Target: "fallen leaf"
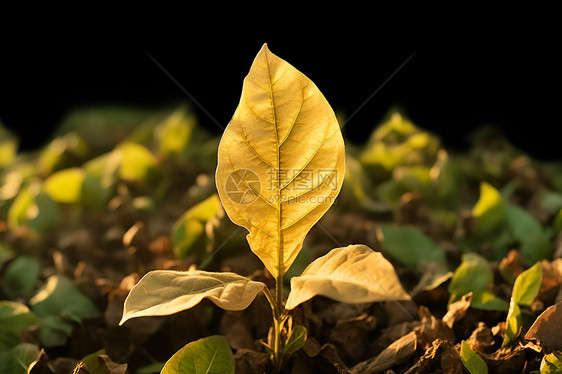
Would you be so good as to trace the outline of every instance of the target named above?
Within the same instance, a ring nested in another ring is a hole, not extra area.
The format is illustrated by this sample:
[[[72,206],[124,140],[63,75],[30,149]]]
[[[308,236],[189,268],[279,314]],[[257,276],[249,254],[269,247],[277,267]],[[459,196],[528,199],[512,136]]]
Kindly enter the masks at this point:
[[[446,314],[442,317],[442,321],[451,329],[453,328],[453,324],[464,317],[470,305],[472,297],[472,292],[462,296],[461,300],[460,300],[448,305],[448,310]]]
[[[556,350],[557,351],[562,351],[562,342],[560,338],[562,335],[562,301],[549,307],[538,317],[530,328],[525,336],[526,340],[534,341],[548,351]]]
[[[349,374],[366,374],[384,370],[399,364],[407,360],[417,350],[417,336],[415,331],[412,331],[397,340],[389,346],[378,355],[371,359],[359,363],[349,370]]]

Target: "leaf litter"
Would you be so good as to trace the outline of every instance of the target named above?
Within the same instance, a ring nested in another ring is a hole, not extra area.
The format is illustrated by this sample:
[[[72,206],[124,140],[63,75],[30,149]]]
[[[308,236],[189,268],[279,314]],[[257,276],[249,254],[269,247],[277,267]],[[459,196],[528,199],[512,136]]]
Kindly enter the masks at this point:
[[[206,298],[191,309],[169,317],[143,317],[119,327],[126,295],[149,270],[232,271],[272,287],[274,279],[254,257],[242,233],[217,208],[185,215],[213,197],[218,139],[200,129],[189,110],[155,110],[150,114],[123,107],[123,123],[107,127],[98,139],[91,139],[91,122],[111,123],[117,109],[98,108],[73,112],[51,143],[38,154],[17,154],[0,169],[2,181],[18,180],[13,192],[0,195],[0,276],[2,280],[0,323],[15,328],[0,330],[0,368],[10,368],[22,356],[31,373],[159,372],[164,362],[187,343],[215,334],[223,335],[234,354],[236,373],[259,373],[267,369],[266,341],[272,317],[262,293],[243,311],[221,311]],[[540,367],[557,366],[561,348],[559,337],[562,294],[561,235],[556,225],[562,193],[559,163],[542,163],[513,148],[498,132],[476,132],[471,148],[462,154],[447,150],[437,137],[414,125],[403,113],[392,111],[366,144],[348,147],[348,157],[356,162],[355,174],[347,176],[339,200],[307,235],[303,251],[307,255],[293,262],[299,273],[311,262],[341,243],[363,243],[383,255],[396,270],[401,284],[413,299],[382,302],[341,303],[322,296],[304,300],[290,312],[291,324],[305,327],[309,335],[286,367],[286,373],[460,373],[484,362],[489,373],[542,372]],[[498,300],[509,304],[517,277],[537,263],[543,277],[527,282],[515,336],[503,345],[509,324],[508,312]],[[39,272],[10,270],[31,261],[40,265]],[[95,188],[102,200],[85,204],[82,198]],[[61,191],[59,185],[65,176],[74,176],[71,191]],[[113,151],[128,152],[127,161],[120,165]],[[57,280],[73,302],[57,295]],[[462,271],[471,261],[481,273]],[[184,135],[177,139],[165,133],[172,130]],[[91,371],[88,360],[102,367]],[[346,194],[347,183],[355,190]],[[3,313],[14,308],[19,314]]]

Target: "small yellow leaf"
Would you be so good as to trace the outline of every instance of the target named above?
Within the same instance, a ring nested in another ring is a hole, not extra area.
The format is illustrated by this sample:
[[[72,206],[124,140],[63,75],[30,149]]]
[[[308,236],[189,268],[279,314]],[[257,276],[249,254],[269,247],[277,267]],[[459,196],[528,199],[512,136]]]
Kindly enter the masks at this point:
[[[152,177],[155,172],[157,162],[154,156],[147,148],[142,145],[131,142],[124,142],[116,149],[121,155],[121,163],[119,171],[119,176],[125,180],[147,182]]]
[[[83,170],[79,168],[70,168],[55,172],[45,180],[44,189],[47,194],[55,201],[63,203],[75,203],[79,201],[81,197],[82,186],[85,178],[85,174]]]
[[[226,212],[233,222],[248,229],[248,241],[252,250],[262,261],[270,273],[275,277],[282,275],[288,270],[301,248],[305,236],[310,229],[330,207],[340,190],[345,175],[345,155],[343,138],[334,112],[315,84],[291,65],[275,55],[264,45],[256,57],[244,82],[240,103],[222,137],[218,152],[218,163],[216,175],[217,188]]]
[[[259,292],[264,289],[265,283],[254,281],[234,273],[222,272],[191,271],[187,272],[177,271],[156,270],[148,273],[132,288],[125,302],[123,315],[120,325],[131,318],[146,316],[160,316],[173,314],[191,308],[200,302],[203,298],[207,298],[223,309],[233,311],[242,310],[249,306]]]
[[[325,296],[341,302],[350,303],[362,303],[392,300],[407,300],[411,298],[402,287],[392,265],[384,258],[380,252],[376,252],[364,245],[360,244],[334,249],[324,256],[317,259],[308,266],[300,276],[291,278],[291,290],[286,305],[289,310],[317,295]]]

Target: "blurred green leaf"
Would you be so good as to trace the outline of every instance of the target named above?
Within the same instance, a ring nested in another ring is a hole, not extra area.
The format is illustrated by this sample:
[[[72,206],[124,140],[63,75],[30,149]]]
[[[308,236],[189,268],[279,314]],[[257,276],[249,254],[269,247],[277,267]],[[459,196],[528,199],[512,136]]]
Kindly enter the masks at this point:
[[[514,341],[519,335],[521,331],[522,327],[522,318],[521,311],[517,303],[516,303],[512,297],[511,301],[510,301],[508,313],[506,321],[506,329],[504,338],[502,344],[502,348],[506,346],[510,343]]]
[[[127,369],[127,364],[118,364],[113,362],[106,353],[105,349],[103,349],[88,355],[79,361],[86,365],[89,374],[125,374]]]
[[[34,288],[39,278],[40,272],[40,265],[37,259],[27,256],[20,256],[7,265],[4,273],[2,277],[2,290],[9,298],[14,299],[18,297],[25,297],[30,295]]]
[[[479,234],[488,235],[494,233],[500,225],[504,222],[505,214],[505,206],[501,195],[497,189],[487,182],[482,182],[480,185],[480,196],[472,210],[472,215],[476,218],[477,229]]]
[[[68,167],[75,166],[80,163],[87,155],[88,151],[88,147],[85,141],[75,133],[71,132],[57,137],[46,145],[40,152],[37,162],[38,162],[38,170],[40,174],[47,176],[57,170]]]
[[[307,330],[304,326],[300,325],[295,325],[289,334],[286,341],[283,350],[283,354],[290,355],[302,348],[306,341],[307,337]]]
[[[199,248],[200,250],[204,250],[205,224],[209,219],[218,215],[221,210],[221,204],[217,194],[215,193],[203,201],[189,208],[176,222],[173,226],[172,241],[176,258],[183,258]]]
[[[407,266],[415,268],[421,261],[445,263],[445,253],[444,249],[418,229],[414,227],[389,225],[381,225],[380,227],[382,234],[382,248],[384,252],[394,259]]]
[[[346,196],[356,203],[359,208],[374,212],[381,212],[386,211],[389,209],[387,205],[381,202],[374,200],[370,194],[375,190],[371,183],[361,164],[358,161],[358,160],[349,154],[346,154],[346,166],[345,179],[340,196]]]
[[[33,311],[41,320],[44,325],[41,331],[42,342],[46,345],[58,345],[64,337],[63,345],[72,330],[72,326],[70,321],[79,322],[84,318],[93,317],[99,313],[95,304],[81,292],[75,284],[70,279],[60,276],[54,275],[48,278],[46,282],[30,300],[30,304]]]
[[[508,306],[507,301],[497,297],[490,291],[489,287],[493,282],[493,272],[491,266],[485,258],[475,253],[467,253],[462,256],[462,261],[453,274],[449,287],[450,297],[449,304],[454,302],[460,300],[462,296],[470,292],[474,292],[471,302],[471,307],[478,309],[491,310],[507,310]]]
[[[382,245],[381,245],[383,253],[398,261],[404,265],[416,269],[422,275],[418,283],[412,291],[413,295],[419,291],[433,289],[450,278],[452,274],[449,270],[445,255],[445,250],[417,228],[408,226],[380,225]]]
[[[166,363],[161,373],[168,374],[205,373],[234,374],[235,370],[234,359],[232,352],[226,340],[223,336],[210,336],[190,343],[186,345],[172,356]]]
[[[0,373],[11,374],[26,374],[29,366],[32,362],[36,360],[40,352],[37,346],[27,343],[21,343],[7,352],[0,352]]]
[[[0,122],[0,169],[12,164],[17,155],[18,147],[18,142],[15,136],[13,136]]]
[[[53,173],[44,181],[44,190],[53,200],[62,203],[76,203],[80,201],[83,185],[85,178],[85,174],[82,169],[74,167],[72,168],[64,169]]]
[[[161,373],[162,370],[165,364],[164,362],[155,362],[157,363],[150,364],[146,366],[140,368],[135,372],[138,374],[150,374]]]
[[[558,233],[562,231],[562,208],[556,215],[554,219],[553,225],[555,233]]]
[[[84,179],[81,192],[82,202],[83,206],[91,208],[102,208],[106,206],[108,202],[115,192],[115,184],[117,179],[121,161],[121,154],[118,152],[108,152],[92,159],[85,163],[82,167],[85,173]]]
[[[470,373],[471,374],[487,374],[488,370],[487,366],[481,356],[473,351],[470,346],[467,342],[463,340],[461,344],[460,356],[463,364]]]
[[[506,210],[507,216],[507,221],[510,227],[512,234],[520,244],[520,250],[523,260],[528,264],[532,264],[548,257],[550,253],[551,249],[549,236],[543,228],[539,221],[523,208],[515,205],[508,205]]]
[[[119,171],[120,178],[127,181],[149,182],[156,176],[157,168],[156,170],[157,162],[154,156],[147,148],[142,145],[129,142],[123,142],[115,150],[121,155],[121,161]]]
[[[175,111],[160,123],[157,126],[155,130],[155,135],[159,152],[165,157],[168,157],[182,153],[187,147],[190,141],[192,132],[196,124],[194,116],[189,116],[185,108],[182,107]]]
[[[94,148],[106,151],[122,141],[135,130],[147,124],[156,124],[171,112],[169,108],[153,108],[112,105],[105,105],[107,106],[88,107],[78,108],[71,112],[66,116],[57,130],[57,134],[66,134],[70,132],[76,133],[83,138],[88,140],[88,143]]]
[[[30,311],[28,307],[23,304],[11,301],[0,301],[0,352],[10,349],[21,342],[21,334],[26,331],[32,326],[39,324],[39,319],[34,313]]]
[[[540,289],[542,278],[541,262],[537,262],[536,264],[519,274],[516,279],[512,291],[512,298],[518,305],[531,306]]]
[[[7,219],[8,227],[13,231],[17,231],[25,227],[31,229],[35,235],[39,234],[43,234],[49,231],[57,225],[59,220],[59,208],[56,202],[51,199],[41,188],[40,183],[34,182],[20,191],[18,195],[12,203],[8,211]]]
[[[4,265],[4,264],[10,260],[15,256],[15,252],[11,249],[4,243],[0,242],[0,269],[1,271]]]

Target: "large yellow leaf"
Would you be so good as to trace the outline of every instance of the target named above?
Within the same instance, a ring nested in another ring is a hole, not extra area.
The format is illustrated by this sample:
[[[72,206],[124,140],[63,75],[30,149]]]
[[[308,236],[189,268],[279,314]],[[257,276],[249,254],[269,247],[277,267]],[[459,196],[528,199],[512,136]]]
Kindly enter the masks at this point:
[[[270,273],[276,277],[285,273],[294,260],[308,231],[316,223],[332,204],[340,189],[345,175],[345,156],[343,138],[334,112],[314,83],[288,63],[276,56],[264,45],[256,57],[244,82],[240,103],[222,137],[218,152],[218,165],[216,174],[217,188],[226,212],[233,222],[250,230],[247,238],[252,250],[262,261]]]
[[[289,310],[317,295],[325,296],[344,303],[362,303],[393,300],[407,300],[411,298],[403,288],[391,264],[384,258],[380,252],[376,252],[363,244],[333,249],[328,254],[315,260],[303,271],[302,275],[291,279],[291,289],[286,305]]]
[[[265,283],[254,281],[234,273],[222,272],[191,271],[187,272],[177,271],[156,270],[148,273],[132,288],[125,301],[123,315],[120,325],[131,318],[146,316],[160,316],[173,314],[191,308],[206,297],[218,306],[226,310],[242,310],[249,306],[259,292],[264,289]]]

